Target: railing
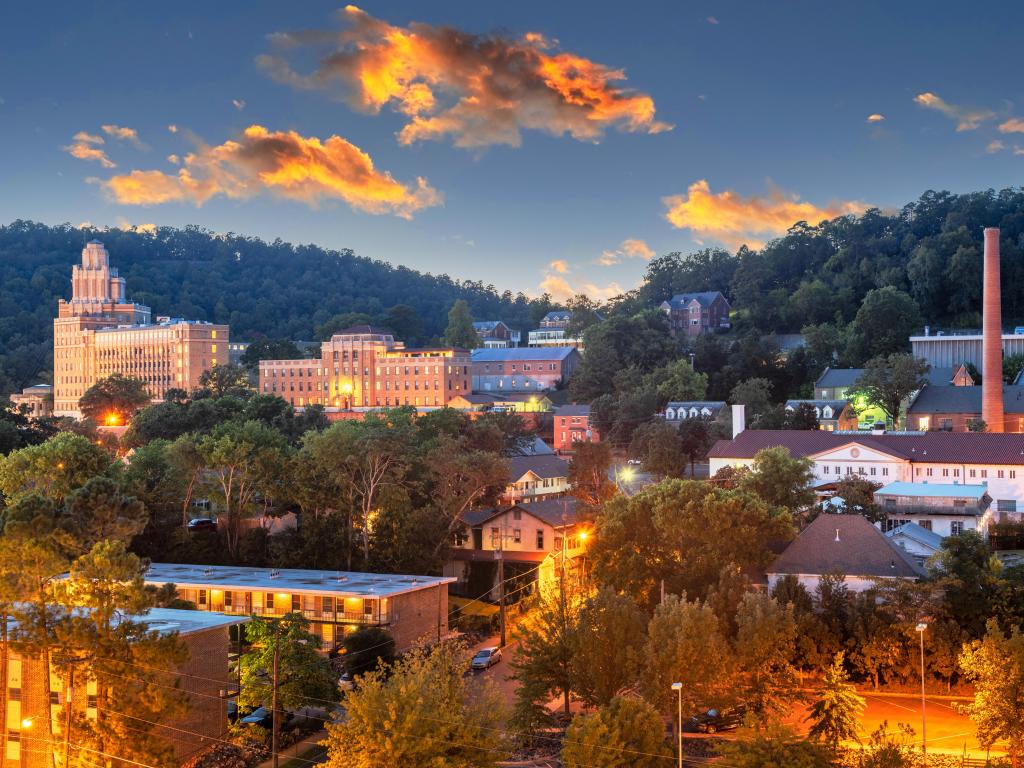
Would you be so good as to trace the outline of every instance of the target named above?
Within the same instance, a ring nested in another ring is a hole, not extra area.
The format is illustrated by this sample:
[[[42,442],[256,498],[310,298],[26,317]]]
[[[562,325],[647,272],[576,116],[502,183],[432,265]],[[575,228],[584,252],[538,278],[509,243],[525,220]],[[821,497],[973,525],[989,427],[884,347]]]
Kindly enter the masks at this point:
[[[889,505],[882,503],[881,508],[888,516],[897,517],[904,515],[920,515],[981,516],[988,510],[990,506],[972,505],[955,506],[949,505],[904,504]]]
[[[328,612],[305,609],[300,611],[269,609],[264,607],[224,606],[215,606],[208,603],[200,607],[201,610],[213,611],[233,615],[250,615],[270,617],[280,617],[293,612],[301,613],[304,617],[313,620],[343,623],[376,624],[386,624],[389,620],[388,613],[370,613],[342,611]]]

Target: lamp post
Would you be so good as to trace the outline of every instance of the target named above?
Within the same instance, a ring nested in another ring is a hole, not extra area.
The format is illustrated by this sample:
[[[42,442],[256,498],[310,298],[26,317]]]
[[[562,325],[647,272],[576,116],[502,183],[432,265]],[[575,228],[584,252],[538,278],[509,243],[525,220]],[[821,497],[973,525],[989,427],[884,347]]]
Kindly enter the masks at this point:
[[[671,689],[677,692],[678,696],[677,740],[678,764],[679,768],[682,768],[683,762],[682,739],[682,690],[683,686],[681,682],[675,682],[671,684]]]
[[[920,637],[920,668],[921,690],[922,739],[922,748],[923,764],[927,766],[926,722],[925,674],[924,661],[924,634],[928,626],[926,622],[921,622],[916,625],[916,630]]]

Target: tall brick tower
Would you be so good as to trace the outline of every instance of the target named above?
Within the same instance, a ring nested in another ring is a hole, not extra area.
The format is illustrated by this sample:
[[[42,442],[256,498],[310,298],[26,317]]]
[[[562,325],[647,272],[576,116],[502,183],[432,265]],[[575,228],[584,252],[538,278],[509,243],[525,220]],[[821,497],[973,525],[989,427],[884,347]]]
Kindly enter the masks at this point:
[[[1004,430],[1004,410],[1002,382],[1002,344],[999,228],[984,228],[983,310],[982,381],[982,418],[989,432],[1001,434]]]

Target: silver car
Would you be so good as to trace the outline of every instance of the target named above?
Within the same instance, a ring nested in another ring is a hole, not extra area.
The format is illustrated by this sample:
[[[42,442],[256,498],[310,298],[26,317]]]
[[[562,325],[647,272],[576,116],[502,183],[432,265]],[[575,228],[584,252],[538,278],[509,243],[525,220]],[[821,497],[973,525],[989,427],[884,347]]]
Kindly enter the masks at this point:
[[[495,646],[479,650],[472,659],[471,664],[471,668],[475,670],[485,670],[489,668],[500,661],[502,654],[501,649]]]

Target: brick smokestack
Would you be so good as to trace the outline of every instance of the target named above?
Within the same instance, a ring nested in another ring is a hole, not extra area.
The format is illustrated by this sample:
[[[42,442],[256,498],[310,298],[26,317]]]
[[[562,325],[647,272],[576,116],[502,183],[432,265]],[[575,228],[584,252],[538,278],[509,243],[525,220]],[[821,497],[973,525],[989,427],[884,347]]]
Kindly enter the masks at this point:
[[[1004,432],[1004,410],[1002,380],[1002,342],[1000,264],[999,240],[1000,230],[996,228],[984,228],[983,320],[982,369],[982,418],[986,424],[988,432],[999,433]]]

